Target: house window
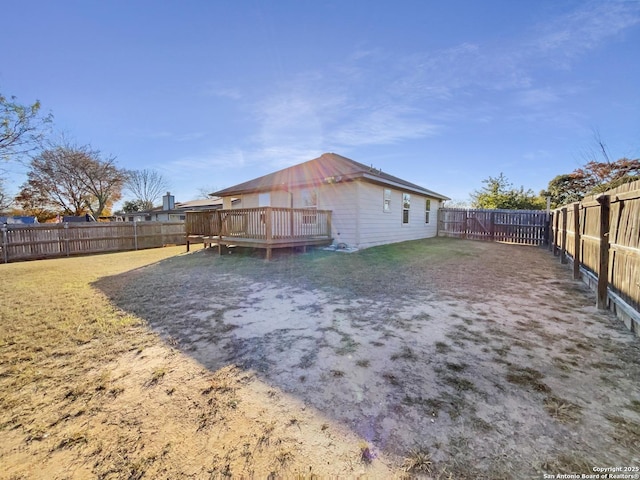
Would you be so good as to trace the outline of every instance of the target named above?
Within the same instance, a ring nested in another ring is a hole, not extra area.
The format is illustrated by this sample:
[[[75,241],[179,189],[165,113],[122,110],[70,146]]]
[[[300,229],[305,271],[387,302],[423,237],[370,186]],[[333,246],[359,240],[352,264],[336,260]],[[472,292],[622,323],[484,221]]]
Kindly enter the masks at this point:
[[[267,207],[271,205],[270,197],[270,193],[268,192],[266,193],[260,193],[258,197],[258,206],[261,207]]]
[[[431,203],[430,199],[426,199],[425,216],[425,223],[430,223],[430,217]]]
[[[303,208],[317,208],[318,201],[318,197],[316,189],[305,189],[301,191],[301,200]]]
[[[408,224],[409,222],[410,199],[410,194],[406,193],[403,193],[402,208],[402,223],[404,224]]]
[[[390,213],[391,209],[391,190],[389,189],[384,189],[383,194],[383,212],[388,213]]]
[[[306,225],[315,225],[317,222],[317,215],[316,211],[318,202],[318,197],[316,189],[305,189],[301,191],[301,199],[303,208],[310,209],[308,213],[304,212],[302,219],[302,223]]]

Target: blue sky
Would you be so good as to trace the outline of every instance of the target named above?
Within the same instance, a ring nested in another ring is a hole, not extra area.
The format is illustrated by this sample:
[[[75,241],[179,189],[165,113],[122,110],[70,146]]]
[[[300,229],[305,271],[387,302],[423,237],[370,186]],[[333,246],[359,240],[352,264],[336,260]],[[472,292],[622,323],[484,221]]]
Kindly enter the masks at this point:
[[[539,191],[557,174],[570,172],[584,163],[597,130],[614,158],[640,156],[640,1],[495,0],[297,1],[196,1],[78,0],[5,2],[2,8],[0,91],[26,104],[39,98],[45,111],[54,113],[56,130],[117,157],[118,165],[131,169],[155,168],[168,179],[178,202],[197,198],[199,188],[223,188],[329,152],[341,154],[462,201],[488,177],[504,173],[515,185]],[[24,167],[4,165],[11,173],[12,191],[24,180]]]

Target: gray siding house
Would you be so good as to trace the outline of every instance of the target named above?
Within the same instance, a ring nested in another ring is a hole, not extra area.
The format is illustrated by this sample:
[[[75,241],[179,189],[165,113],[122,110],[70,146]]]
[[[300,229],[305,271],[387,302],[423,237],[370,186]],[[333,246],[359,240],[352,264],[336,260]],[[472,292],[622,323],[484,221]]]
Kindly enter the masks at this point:
[[[246,209],[262,207],[301,208],[312,210],[331,210],[331,235],[334,245],[358,248],[365,248],[384,244],[437,236],[437,212],[441,205],[448,197],[345,157],[332,153],[326,153],[317,158],[213,193],[222,199],[223,210]]]

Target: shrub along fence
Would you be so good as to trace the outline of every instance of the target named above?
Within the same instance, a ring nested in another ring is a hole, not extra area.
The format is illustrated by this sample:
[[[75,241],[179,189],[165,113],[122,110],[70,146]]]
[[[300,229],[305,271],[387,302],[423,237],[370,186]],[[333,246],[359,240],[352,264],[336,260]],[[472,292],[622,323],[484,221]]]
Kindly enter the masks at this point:
[[[552,242],[550,246],[563,263],[572,263],[574,278],[581,279],[597,291],[597,308],[610,308],[624,321],[628,328],[640,335],[640,180],[606,192],[600,195],[587,197],[580,202],[570,204],[552,211]]]
[[[49,258],[74,255],[153,248],[173,244],[185,244],[185,227],[183,222],[125,222],[95,223],[82,223],[34,224],[27,225],[15,224],[5,224],[0,227],[2,236],[0,247],[2,263],[15,261]]]
[[[546,211],[536,210],[498,210],[443,208],[438,211],[438,236],[461,238],[465,239],[504,242],[531,245],[541,245],[546,244],[548,236],[549,215]]]

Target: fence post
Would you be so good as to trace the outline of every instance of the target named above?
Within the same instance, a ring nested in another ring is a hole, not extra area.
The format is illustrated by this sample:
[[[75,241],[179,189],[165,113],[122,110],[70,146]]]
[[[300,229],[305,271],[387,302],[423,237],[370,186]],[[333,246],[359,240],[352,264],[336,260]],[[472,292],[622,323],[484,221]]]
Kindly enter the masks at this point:
[[[562,232],[561,255],[561,263],[564,264],[568,263],[567,256],[566,248],[567,240],[567,207],[563,207],[561,211],[562,211]]]
[[[560,210],[555,210],[553,214],[553,226],[552,230],[553,244],[553,252],[554,256],[558,256],[558,236],[559,216]]]
[[[492,211],[490,214],[489,227],[490,225],[490,238],[492,242],[495,241],[495,212]]]
[[[580,279],[580,267],[582,259],[581,251],[580,212],[580,206],[579,202],[575,202],[573,206],[574,222],[574,247],[573,278],[577,280]]]
[[[8,263],[8,253],[7,249],[8,245],[7,234],[8,228],[6,223],[4,224],[3,224],[1,228],[2,232],[2,247],[4,263]]]
[[[137,250],[138,250],[137,228],[137,222],[134,218],[133,224],[134,238],[134,249]]]
[[[596,198],[600,206],[600,222],[599,235],[600,239],[599,254],[599,265],[597,291],[597,309],[607,309],[608,297],[609,255],[609,249],[610,205],[610,197],[607,195],[602,195]]]
[[[468,225],[467,221],[468,217],[468,212],[466,209],[464,212],[464,217],[462,229],[462,237],[463,239],[467,239],[467,231]]]
[[[65,222],[64,224],[63,222],[63,237],[65,248],[65,253],[67,257],[70,256],[69,234],[69,224]]]

